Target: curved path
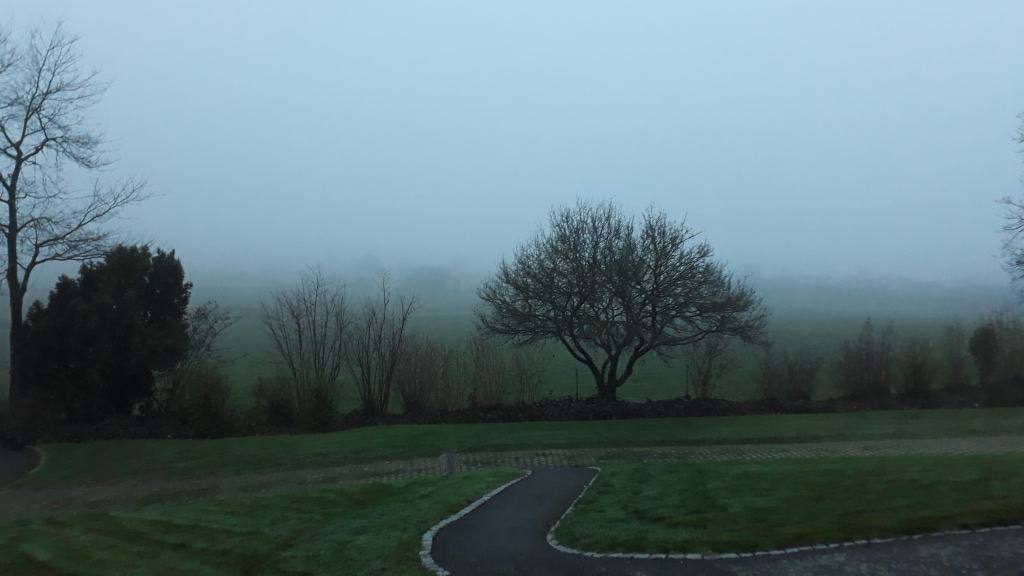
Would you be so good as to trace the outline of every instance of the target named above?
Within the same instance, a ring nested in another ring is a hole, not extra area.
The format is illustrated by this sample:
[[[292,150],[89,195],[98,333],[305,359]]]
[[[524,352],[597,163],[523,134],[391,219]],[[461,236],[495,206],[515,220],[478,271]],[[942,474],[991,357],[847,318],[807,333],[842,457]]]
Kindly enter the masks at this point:
[[[560,552],[548,545],[547,534],[597,472],[591,468],[542,468],[499,493],[469,514],[441,529],[433,539],[432,558],[455,576],[484,575],[642,575],[649,576],[675,574],[698,575],[729,574],[753,575],[790,574],[908,575],[971,574],[1024,575],[1024,530],[1008,530],[929,537],[831,549],[723,560],[691,560],[596,558]]]

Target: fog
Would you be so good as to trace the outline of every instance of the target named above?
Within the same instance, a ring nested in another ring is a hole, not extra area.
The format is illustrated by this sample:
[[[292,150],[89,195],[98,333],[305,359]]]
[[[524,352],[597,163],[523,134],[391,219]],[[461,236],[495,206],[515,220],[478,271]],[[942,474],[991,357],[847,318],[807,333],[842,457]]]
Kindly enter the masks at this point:
[[[484,274],[541,225],[551,205],[581,198],[613,198],[635,211],[653,204],[703,230],[721,258],[740,271],[765,277],[888,278],[927,282],[1003,285],[997,198],[1021,191],[1022,160],[1012,139],[1024,107],[1024,4],[1014,0],[965,3],[960,1],[708,3],[646,2],[457,2],[46,1],[27,3],[1,1],[0,18],[16,30],[61,20],[80,38],[86,61],[113,83],[93,117],[109,137],[117,163],[104,177],[143,176],[157,197],[132,209],[123,225],[140,239],[177,250],[192,277],[231,283],[289,274],[311,264],[334,270],[381,264],[396,270],[419,265],[445,266],[464,274]]]

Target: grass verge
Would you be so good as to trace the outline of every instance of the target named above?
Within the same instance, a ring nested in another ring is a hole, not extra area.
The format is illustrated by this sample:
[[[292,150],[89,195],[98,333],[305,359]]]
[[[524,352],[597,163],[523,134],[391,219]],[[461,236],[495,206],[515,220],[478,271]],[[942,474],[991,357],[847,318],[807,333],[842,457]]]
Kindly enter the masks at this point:
[[[579,549],[604,552],[742,552],[939,531],[967,526],[1014,523],[1024,520],[1024,495],[1020,480],[1024,475],[1024,456],[924,456],[713,463],[609,463],[555,534],[561,543]]]
[[[831,440],[864,440],[894,438],[926,438],[1024,434],[1024,408],[888,411],[844,413],[574,422],[537,422],[493,424],[437,425],[371,427],[336,433],[287,436],[240,437],[211,440],[122,440],[44,445],[48,463],[18,483],[24,488],[76,487],[84,484],[149,479],[173,480],[271,472],[279,470],[309,470],[366,462],[436,456],[446,450],[487,451],[569,448],[809,442]]]
[[[426,574],[418,559],[421,535],[431,526],[497,486],[516,477],[520,472],[509,470],[493,470],[456,476],[374,484],[262,496],[205,500],[179,504],[155,504],[129,512],[81,514],[0,525],[0,562],[4,575],[210,574]]]

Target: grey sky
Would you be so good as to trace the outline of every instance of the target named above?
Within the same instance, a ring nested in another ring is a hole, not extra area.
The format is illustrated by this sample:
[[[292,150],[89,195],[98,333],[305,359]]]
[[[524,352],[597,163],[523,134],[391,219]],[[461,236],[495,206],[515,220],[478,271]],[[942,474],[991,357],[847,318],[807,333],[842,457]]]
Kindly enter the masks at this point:
[[[764,274],[905,276],[946,281],[1005,282],[1000,265],[997,197],[1021,192],[1022,163],[1012,139],[1024,103],[1024,4],[1018,0],[886,2],[627,2],[569,1],[462,2],[40,1],[28,3],[0,0],[0,17],[18,29],[60,18],[81,38],[86,58],[114,83],[95,115],[112,139],[120,161],[113,173],[146,175],[160,197],[132,211],[131,228],[140,236],[177,249],[188,267],[200,271],[288,271],[310,263],[340,267],[369,251],[393,266],[412,263],[452,265],[471,271],[488,270],[541,223],[550,205],[583,196],[614,197],[633,209],[655,204],[703,229],[721,257],[739,267],[755,266]]]

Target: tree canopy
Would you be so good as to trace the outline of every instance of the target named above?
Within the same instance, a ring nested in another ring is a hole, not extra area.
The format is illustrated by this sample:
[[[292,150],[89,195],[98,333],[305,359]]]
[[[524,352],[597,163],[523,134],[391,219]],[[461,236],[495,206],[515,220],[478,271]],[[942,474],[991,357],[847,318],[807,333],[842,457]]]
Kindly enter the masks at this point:
[[[495,276],[483,284],[478,292],[483,304],[477,319],[486,332],[524,345],[555,340],[591,372],[600,397],[615,399],[618,388],[628,380],[640,359],[651,352],[664,356],[716,334],[753,342],[763,334],[766,316],[760,297],[745,282],[738,280],[713,258],[712,248],[684,223],[671,221],[665,213],[649,209],[638,219],[626,215],[617,204],[580,201],[572,206],[557,208],[550,213],[548,226],[516,251],[511,261],[502,261]]]
[[[156,371],[173,368],[186,353],[188,346],[187,309],[192,285],[185,281],[183,268],[173,252],[158,250],[153,254],[147,246],[117,246],[106,253],[101,261],[83,264],[77,278],[61,277],[44,304],[38,301],[31,306],[26,317],[21,374],[31,398],[71,421],[94,421],[110,415],[128,415],[139,403],[151,399]]]

